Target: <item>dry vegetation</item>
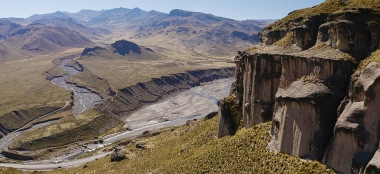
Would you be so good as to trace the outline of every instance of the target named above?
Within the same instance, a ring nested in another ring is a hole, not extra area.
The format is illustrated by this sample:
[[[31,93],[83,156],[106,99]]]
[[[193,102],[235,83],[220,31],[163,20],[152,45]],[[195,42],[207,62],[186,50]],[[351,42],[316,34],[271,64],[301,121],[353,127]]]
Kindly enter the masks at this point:
[[[379,62],[380,64],[380,50],[377,50],[373,52],[372,53],[369,57],[365,59],[360,62],[358,68],[357,67],[357,72],[359,72],[360,73],[369,63],[374,62]]]
[[[52,58],[46,57],[35,59],[19,60],[3,62],[0,63],[0,102],[0,115],[13,111],[25,108],[30,108],[38,106],[42,106],[60,101],[70,101],[70,92],[51,83],[42,76],[45,70],[51,69],[54,65],[52,62]]]
[[[51,125],[28,132],[25,133],[15,138],[11,145],[9,147],[12,149],[20,148],[28,150],[36,150],[44,148],[60,146],[79,141],[91,139],[100,135],[106,132],[120,123],[120,121],[114,118],[107,116],[100,112],[96,110],[89,110],[83,113],[73,116],[66,116],[61,119],[57,122]]]
[[[278,21],[271,25],[274,28],[278,28],[285,24],[286,23],[294,19],[306,16],[310,16],[319,14],[324,13],[333,13],[347,7],[363,7],[375,9],[380,9],[380,0],[326,0],[325,2],[319,5],[309,8],[302,9],[291,12],[290,14]]]
[[[0,174],[21,174],[24,172],[21,172],[21,171],[14,168],[0,167]]]
[[[101,58],[93,57],[85,58],[78,61],[82,64],[95,75],[102,78],[106,79],[114,89],[119,89],[133,85],[139,82],[143,82],[151,80],[151,78],[157,78],[171,74],[182,73],[188,70],[202,69],[206,69],[222,67],[231,67],[235,64],[227,63],[225,61],[217,62],[202,60],[194,60],[191,62],[180,60],[171,59],[152,61],[129,61],[128,58],[122,59],[117,59],[109,60]]]
[[[126,139],[125,143],[119,141],[119,146],[124,147],[128,152],[126,160],[119,162],[110,162],[110,157],[105,157],[89,163],[84,166],[68,169],[59,169],[47,173],[78,173],[146,173],[150,172],[157,173],[254,173],[334,173],[332,170],[317,162],[311,162],[300,160],[300,158],[285,154],[272,152],[266,149],[266,145],[270,138],[268,132],[270,128],[270,123],[261,124],[247,130],[239,130],[235,136],[228,136],[221,139],[216,139],[216,127],[217,123],[216,118],[206,121],[194,122],[186,126],[182,126],[163,130],[159,135],[151,137],[141,137],[137,139],[136,143],[145,141],[147,149],[141,151],[135,148],[135,143],[127,143],[131,141]]]
[[[281,48],[286,48],[292,45],[293,33],[293,32],[289,33],[285,36],[285,37],[278,41],[273,44],[273,45],[277,45],[283,47]]]

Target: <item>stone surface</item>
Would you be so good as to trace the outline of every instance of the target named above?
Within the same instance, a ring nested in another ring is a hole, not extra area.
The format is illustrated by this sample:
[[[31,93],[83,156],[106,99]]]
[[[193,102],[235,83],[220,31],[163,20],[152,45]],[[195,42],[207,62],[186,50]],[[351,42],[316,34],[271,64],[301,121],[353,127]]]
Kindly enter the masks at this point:
[[[273,125],[271,131],[272,138],[268,145],[268,148],[273,150],[282,152],[309,159],[317,160],[321,160],[323,156],[326,147],[332,134],[333,127],[336,120],[336,110],[340,102],[344,95],[343,92],[333,87],[329,87],[322,83],[318,82],[314,83],[298,81],[294,81],[286,90],[280,89],[279,90],[276,95],[276,104],[273,116]]]
[[[116,147],[112,153],[111,156],[111,162],[117,161],[121,161],[125,159],[126,152],[123,148],[119,147]]]
[[[260,54],[256,55],[250,55],[243,58],[244,63],[244,67],[242,67],[244,70],[243,85],[242,85],[244,89],[242,106],[244,127],[248,128],[260,123],[262,123],[271,120],[274,103],[275,95],[279,85],[281,74],[281,67],[280,56],[276,55],[271,55]]]
[[[373,168],[377,166],[376,156],[372,161],[372,157],[378,149],[380,132],[380,118],[378,114],[380,111],[380,99],[377,98],[380,92],[380,87],[379,83],[380,77],[380,65],[376,63],[371,63],[363,70],[356,83],[352,84],[350,88],[349,96],[343,104],[342,108],[345,108],[340,115],[334,129],[334,134],[331,145],[324,158],[324,162],[329,166],[340,172],[347,173],[356,173],[363,172],[366,165],[371,160],[368,170],[373,170]]]

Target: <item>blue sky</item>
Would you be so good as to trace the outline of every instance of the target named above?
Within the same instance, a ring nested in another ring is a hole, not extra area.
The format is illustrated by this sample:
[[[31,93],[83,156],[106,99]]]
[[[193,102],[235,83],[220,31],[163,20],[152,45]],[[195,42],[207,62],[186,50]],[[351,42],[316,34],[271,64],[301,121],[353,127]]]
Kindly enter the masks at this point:
[[[284,17],[290,12],[297,9],[309,7],[322,3],[325,0],[131,0],[51,0],[1,0],[0,13],[0,18],[15,17],[27,17],[36,14],[40,14],[51,13],[57,11],[77,12],[83,9],[90,9],[94,10],[109,9],[121,7],[130,8],[138,7],[146,11],[155,10],[167,13],[173,9],[181,9],[200,12],[209,13],[219,16],[240,20],[251,19],[278,19]]]

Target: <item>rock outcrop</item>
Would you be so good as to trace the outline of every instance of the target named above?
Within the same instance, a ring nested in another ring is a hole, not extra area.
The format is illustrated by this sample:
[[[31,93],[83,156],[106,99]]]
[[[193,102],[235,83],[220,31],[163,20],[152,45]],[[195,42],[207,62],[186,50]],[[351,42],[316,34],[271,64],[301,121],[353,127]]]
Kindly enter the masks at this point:
[[[380,39],[380,31],[378,27],[380,14],[377,9],[353,7],[351,1],[342,1],[328,0],[322,4],[309,9],[304,9],[290,13],[289,16],[264,29],[260,34],[261,44],[238,53],[235,59],[236,65],[236,81],[231,91],[237,102],[243,116],[243,127],[248,128],[267,121],[272,121],[272,127],[270,133],[272,137],[267,147],[272,150],[290,154],[303,158],[321,161],[331,167],[338,172],[347,173],[380,173],[380,151],[379,147],[380,133],[380,101],[377,96],[380,91],[380,65],[376,51],[379,47]],[[219,128],[229,128],[224,122],[220,122]],[[221,113],[219,120],[223,120],[225,113]],[[220,136],[230,135],[228,131]]]
[[[281,62],[282,66],[282,74],[277,92],[275,98],[275,106],[273,110],[273,124],[271,132],[272,138],[267,148],[307,158],[321,160],[332,133],[337,117],[336,111],[345,94],[345,88],[348,84],[352,69],[352,63],[348,61],[321,59],[323,58],[307,58],[287,56],[282,56]]]
[[[371,159],[379,147],[380,127],[380,118],[378,114],[380,111],[380,99],[377,97],[380,92],[380,64],[376,63],[371,63],[364,69],[358,79],[351,86],[348,98],[342,102],[341,108],[344,108],[339,117],[334,129],[334,136],[331,142],[331,146],[327,152],[324,161],[328,165],[338,171],[346,173],[358,173],[359,171],[363,172],[367,163],[371,160],[368,170],[377,166],[379,162],[375,158]]]
[[[116,147],[113,152],[112,152],[110,161],[112,162],[117,161],[117,162],[121,161],[125,159],[126,152],[123,148],[119,147]]]
[[[110,45],[114,48],[114,53],[118,53],[123,56],[130,53],[131,52],[138,54],[140,54],[142,53],[140,47],[136,44],[132,42],[130,42],[126,40],[120,40]]]
[[[127,58],[130,60],[134,60],[147,59],[151,60],[155,59],[159,59],[163,57],[163,55],[156,53],[150,48],[139,45],[133,42],[128,41],[123,39],[124,40],[119,40],[106,47],[96,46],[92,47],[88,47],[84,49],[81,55],[81,59],[83,59],[87,57],[94,57],[111,59],[120,58]]]

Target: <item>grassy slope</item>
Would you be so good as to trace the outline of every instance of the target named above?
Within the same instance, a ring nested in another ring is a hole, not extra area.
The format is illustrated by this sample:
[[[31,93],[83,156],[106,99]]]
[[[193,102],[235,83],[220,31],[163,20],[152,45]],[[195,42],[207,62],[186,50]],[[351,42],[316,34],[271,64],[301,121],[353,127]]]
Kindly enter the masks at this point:
[[[36,106],[40,106],[55,102],[62,101],[70,100],[70,92],[62,88],[58,87],[47,80],[42,75],[44,71],[49,69],[53,67],[52,59],[44,57],[45,58],[38,58],[27,60],[14,61],[0,62],[0,97],[0,115],[10,112],[14,110],[19,109],[30,108]]]
[[[102,158],[80,167],[69,169],[61,169],[49,172],[48,173],[126,173],[147,173],[152,170],[155,173],[255,173],[333,173],[332,170],[316,162],[311,162],[301,161],[299,158],[284,154],[271,152],[265,148],[270,138],[268,132],[270,128],[270,123],[261,124],[247,130],[241,130],[234,136],[225,137],[221,139],[216,139],[216,128],[217,122],[215,117],[214,119],[192,123],[188,126],[183,126],[173,129],[167,129],[161,132],[159,136],[144,138],[139,138],[137,142],[144,141],[148,148],[142,151],[136,149],[134,144],[130,144],[124,147],[128,150],[127,158],[130,158],[120,162],[110,162],[110,156]]]
[[[203,69],[207,69],[221,67],[231,67],[235,65],[230,63],[225,63],[225,61],[217,62],[212,62],[204,60],[194,60],[190,62],[179,60],[170,59],[146,61],[129,61],[127,58],[123,59],[106,59],[94,57],[89,57],[78,61],[86,68],[96,75],[107,80],[114,89],[119,89],[133,85],[139,82],[143,82],[151,80],[151,78],[159,78],[159,77],[177,73],[182,73],[188,70]]]
[[[285,17],[280,20],[279,20],[271,25],[269,26],[274,26],[274,28],[280,27],[282,25],[291,20],[304,16],[309,16],[318,14],[323,13],[333,13],[342,9],[346,7],[368,7],[374,9],[380,9],[380,0],[351,0],[346,2],[342,2],[342,0],[326,0],[325,2],[321,4],[311,8],[307,8],[298,10],[291,13]]]
[[[0,174],[21,174],[24,173],[19,170],[12,168],[0,167]]]

